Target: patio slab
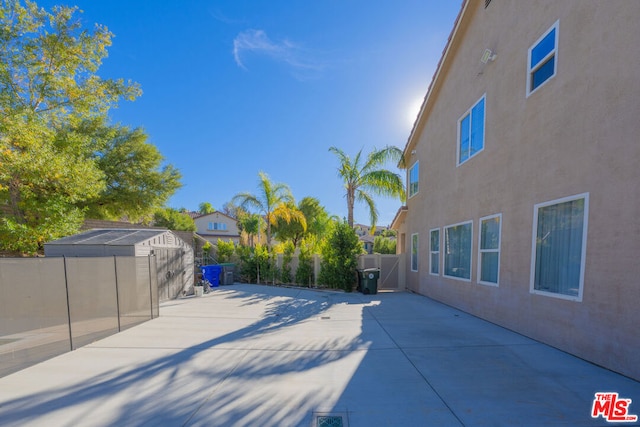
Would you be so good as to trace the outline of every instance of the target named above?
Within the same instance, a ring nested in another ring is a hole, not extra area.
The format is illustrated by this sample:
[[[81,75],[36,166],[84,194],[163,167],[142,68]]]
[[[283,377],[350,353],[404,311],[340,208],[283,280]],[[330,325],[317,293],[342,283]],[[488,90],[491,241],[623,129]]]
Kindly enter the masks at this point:
[[[239,284],[217,288],[203,297],[170,301],[161,305],[159,318],[0,379],[0,426],[116,426],[315,426],[318,414],[342,416],[345,426],[543,426],[615,426],[602,418],[593,419],[590,414],[595,392],[614,391],[631,400],[630,413],[640,414],[640,383],[424,297],[403,292],[368,295]]]

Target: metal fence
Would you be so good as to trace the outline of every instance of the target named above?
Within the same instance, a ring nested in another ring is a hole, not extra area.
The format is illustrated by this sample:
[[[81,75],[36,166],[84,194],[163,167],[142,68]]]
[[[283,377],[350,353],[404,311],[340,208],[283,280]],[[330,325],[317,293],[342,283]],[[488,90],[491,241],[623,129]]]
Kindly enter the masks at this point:
[[[95,341],[159,316],[158,285],[156,257],[57,258],[0,258],[0,377]]]

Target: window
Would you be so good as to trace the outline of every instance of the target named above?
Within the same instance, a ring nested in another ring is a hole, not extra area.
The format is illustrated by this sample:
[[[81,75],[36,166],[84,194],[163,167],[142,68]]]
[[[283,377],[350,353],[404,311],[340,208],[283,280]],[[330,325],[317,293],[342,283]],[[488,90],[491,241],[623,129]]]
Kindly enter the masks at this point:
[[[227,225],[226,223],[210,222],[208,224],[208,230],[227,230]]]
[[[533,92],[556,74],[557,64],[556,56],[558,43],[558,21],[529,49],[528,56],[527,95],[527,96]]]
[[[472,222],[471,221],[450,226],[444,229],[444,276],[470,281],[471,277],[472,230]]]
[[[501,214],[480,218],[479,247],[478,270],[479,283],[494,285],[498,285],[500,262],[501,219]]]
[[[431,229],[430,232],[430,274],[439,275],[439,267],[440,257],[439,259],[440,251],[440,229]]]
[[[411,271],[418,271],[418,234],[416,233],[411,235]]]
[[[409,171],[409,183],[408,187],[409,191],[409,198],[418,193],[419,187],[419,162],[416,162]]]
[[[589,194],[579,195],[536,205],[534,211],[531,276],[531,292],[545,294],[573,300],[581,300],[585,265]]]
[[[458,123],[458,165],[463,163],[484,149],[485,108],[485,100],[486,96],[483,96],[474,106],[461,117]]]

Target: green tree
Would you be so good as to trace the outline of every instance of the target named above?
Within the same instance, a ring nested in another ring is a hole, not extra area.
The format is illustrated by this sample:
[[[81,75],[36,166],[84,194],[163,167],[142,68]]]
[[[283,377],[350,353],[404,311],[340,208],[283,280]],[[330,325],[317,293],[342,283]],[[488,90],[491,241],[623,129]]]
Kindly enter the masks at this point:
[[[271,182],[267,174],[263,172],[259,172],[259,194],[255,195],[247,192],[239,193],[232,199],[233,203],[239,203],[240,208],[247,209],[252,208],[258,211],[258,213],[264,216],[266,224],[266,231],[267,247],[271,247],[272,230],[272,226],[277,224],[278,219],[282,219],[287,222],[291,222],[292,219],[300,222],[306,229],[306,222],[304,217],[299,211],[291,209],[286,203],[293,202],[293,197],[289,188],[286,184]]]
[[[385,237],[381,235],[374,238],[373,252],[380,254],[396,254],[396,240]]]
[[[300,245],[300,250],[298,258],[298,266],[295,275],[295,282],[300,285],[311,287],[314,282],[313,253],[313,244],[308,244],[304,239]]]
[[[218,239],[217,244],[217,254],[218,260],[217,258],[218,263],[225,263],[230,261],[233,254],[235,250],[235,246],[232,240],[229,240],[226,242],[221,239]]]
[[[86,131],[101,123],[108,110],[121,99],[133,100],[140,92],[136,84],[119,80],[104,80],[95,74],[106,54],[106,49],[111,43],[111,34],[105,27],[96,26],[93,32],[82,30],[78,21],[72,17],[77,8],[55,7],[52,14],[40,9],[34,2],[26,2],[24,7],[16,0],[7,0],[0,3],[0,165],[0,205],[8,206],[8,212],[0,220],[0,247],[30,254],[41,248],[45,241],[76,232],[83,220],[82,203],[98,196],[105,188],[103,174],[92,155],[93,139],[86,136]]]
[[[286,284],[292,282],[291,269],[291,263],[295,251],[295,247],[293,243],[289,241],[283,245],[283,259],[281,271],[281,281]]]
[[[363,251],[362,245],[352,226],[345,221],[336,224],[331,234],[323,246],[322,251],[322,259],[320,275],[319,279],[321,283],[331,287],[342,289],[350,293],[357,280],[356,272],[357,264],[357,258]]]
[[[198,212],[203,215],[213,213],[216,211],[212,204],[208,202],[203,202],[199,204],[199,208]]]
[[[197,229],[195,222],[189,215],[172,208],[159,208],[154,214],[153,222],[157,226],[166,228],[170,230],[185,231],[196,231]]]
[[[382,168],[385,163],[391,161],[397,164],[402,162],[403,157],[402,150],[393,146],[388,146],[380,150],[373,149],[364,159],[362,153],[362,149],[357,153],[353,160],[337,147],[330,147],[329,151],[333,153],[338,157],[340,164],[337,172],[344,182],[348,211],[348,224],[353,228],[353,212],[355,202],[364,202],[369,208],[371,224],[373,233],[378,218],[378,214],[373,197],[375,195],[393,197],[398,197],[402,202],[405,198],[405,191],[402,177],[398,174]]]
[[[291,241],[295,247],[298,247],[303,238],[313,235],[321,239],[327,233],[330,221],[330,217],[317,198],[309,197],[305,197],[296,206],[291,203],[287,206],[293,211],[298,210],[305,218],[306,228],[299,220],[293,219],[288,222],[280,217],[274,227],[274,235],[281,241]]]
[[[104,131],[102,148],[95,153],[96,162],[103,175],[105,186],[98,196],[87,203],[87,215],[94,218],[117,219],[125,217],[132,221],[138,221],[146,218],[156,209],[164,206],[169,197],[180,187],[180,173],[171,165],[162,166],[163,158],[156,146],[147,142],[147,135],[139,128],[132,130],[122,126],[111,126]]]
[[[247,234],[249,247],[254,247],[254,237],[258,235],[262,224],[262,218],[257,214],[251,214],[243,213],[238,220],[238,225],[239,229]]]

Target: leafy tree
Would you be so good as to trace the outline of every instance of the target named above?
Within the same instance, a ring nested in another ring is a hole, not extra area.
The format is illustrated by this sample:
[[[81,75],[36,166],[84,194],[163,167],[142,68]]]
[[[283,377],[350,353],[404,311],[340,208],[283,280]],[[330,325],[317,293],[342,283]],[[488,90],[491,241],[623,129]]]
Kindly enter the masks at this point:
[[[105,126],[108,111],[121,100],[134,100],[141,92],[136,84],[122,80],[102,79],[96,73],[107,54],[112,35],[104,26],[97,25],[93,31],[83,30],[79,21],[73,16],[78,8],[61,6],[47,12],[28,0],[24,6],[17,0],[5,0],[0,5],[0,165],[0,205],[6,206],[7,212],[0,219],[0,247],[30,254],[40,249],[45,241],[77,232],[87,210],[100,210],[107,216],[112,214],[110,202],[125,204],[118,196],[128,196],[126,185],[141,182],[143,186],[150,183],[130,178],[131,173],[149,171],[145,163],[132,168],[130,162],[118,172],[107,166],[109,162],[144,152],[144,159],[151,159],[152,170],[158,158],[141,141],[140,131],[130,132],[125,128]],[[170,178],[159,185],[164,193],[147,201],[148,192],[138,193],[133,208],[123,212],[132,217],[141,215],[140,204],[148,203],[147,215],[166,198],[166,194],[172,192],[179,177],[171,167],[162,171]]]
[[[284,283],[292,283],[291,268],[291,262],[293,259],[293,255],[295,251],[295,247],[293,243],[289,241],[283,245],[283,261],[281,271],[281,281]]]
[[[147,142],[147,135],[139,128],[132,130],[126,127],[114,126],[106,129],[106,139],[101,150],[95,153],[98,168],[103,172],[105,186],[103,190],[98,196],[87,203],[87,215],[94,218],[117,219],[124,217],[134,221],[143,219],[156,209],[164,205],[168,199],[181,185],[179,181],[181,176],[179,172],[172,165],[166,165],[162,167],[163,157],[155,146]]]
[[[253,208],[265,217],[266,225],[267,248],[271,246],[272,226],[277,224],[278,219],[282,219],[287,222],[291,222],[292,219],[300,222],[306,229],[306,222],[304,216],[299,212],[291,209],[286,203],[293,201],[293,197],[289,188],[286,184],[280,183],[272,183],[267,175],[263,172],[259,172],[259,194],[257,195],[245,192],[237,194],[232,200],[235,204],[237,201],[242,209]]]
[[[275,277],[274,266],[270,258],[268,248],[258,243],[255,247],[251,247],[238,245],[235,249],[240,261],[239,266],[241,277],[249,283],[259,283],[268,281],[269,278]]]
[[[350,293],[357,280],[356,272],[357,264],[357,258],[359,254],[363,253],[362,245],[352,226],[345,221],[336,224],[334,229],[323,246],[321,269],[319,278],[320,282],[331,287],[342,289]]]
[[[153,220],[155,225],[160,227],[164,227],[171,230],[186,231],[196,231],[197,229],[195,222],[189,215],[172,208],[161,208],[156,210]]]
[[[303,241],[300,246],[300,250],[298,258],[298,266],[295,275],[295,282],[300,285],[311,287],[314,282],[313,255],[313,245],[309,244],[305,241]]]
[[[362,149],[352,159],[337,147],[330,147],[329,151],[335,154],[339,160],[338,174],[343,179],[347,202],[348,212],[348,224],[353,228],[353,212],[355,201],[364,202],[369,208],[372,231],[374,230],[378,218],[378,214],[373,197],[374,195],[394,197],[404,200],[405,196],[403,178],[398,174],[382,168],[385,163],[392,161],[397,164],[401,162],[403,158],[402,150],[393,146],[388,146],[380,150],[373,149],[363,160]]]
[[[235,250],[235,246],[232,240],[225,242],[221,239],[218,239],[217,244],[217,254],[218,260],[217,258],[218,263],[225,263],[230,261],[233,254]]]
[[[328,214],[317,198],[309,197],[304,197],[296,207],[292,202],[287,205],[293,211],[299,211],[305,218],[306,227],[299,220],[293,219],[289,221],[279,218],[274,228],[274,235],[281,241],[291,241],[296,248],[303,238],[313,235],[322,238],[326,233],[329,227],[330,219]]]
[[[381,254],[396,254],[396,240],[385,237],[381,235],[374,238],[373,252]]]
[[[239,219],[242,215],[247,213],[245,210],[236,205],[231,201],[224,203],[222,210],[221,208],[222,213],[236,219]]]
[[[208,202],[203,202],[201,203],[200,203],[198,212],[204,215],[208,214],[213,213],[216,211],[214,207]]]

